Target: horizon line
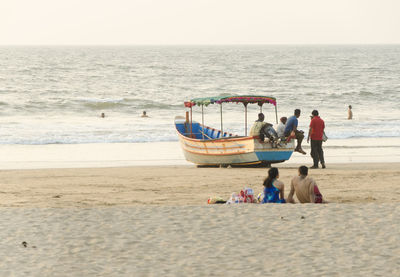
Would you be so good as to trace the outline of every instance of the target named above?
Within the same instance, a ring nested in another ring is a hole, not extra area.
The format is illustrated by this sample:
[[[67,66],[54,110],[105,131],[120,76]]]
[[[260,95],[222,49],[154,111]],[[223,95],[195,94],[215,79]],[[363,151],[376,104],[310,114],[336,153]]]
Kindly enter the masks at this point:
[[[400,41],[399,43],[264,43],[266,44],[260,43],[249,44],[245,43],[238,43],[232,44],[234,43],[220,44],[207,44],[203,43],[195,44],[184,43],[180,44],[125,44],[113,44],[115,43],[107,44],[68,44],[70,43],[64,44],[0,44],[0,47],[9,46],[7,47],[14,46],[101,46],[99,47],[106,46],[379,46],[379,45],[383,46],[387,45],[388,46],[400,45]]]

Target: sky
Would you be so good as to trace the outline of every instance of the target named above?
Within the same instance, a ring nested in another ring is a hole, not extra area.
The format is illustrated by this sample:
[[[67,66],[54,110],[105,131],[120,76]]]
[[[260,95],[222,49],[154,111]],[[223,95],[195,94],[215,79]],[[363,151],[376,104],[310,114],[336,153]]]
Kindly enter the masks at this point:
[[[400,44],[400,0],[242,0],[122,0],[0,0],[0,45],[172,45],[181,44],[206,45],[247,44]]]

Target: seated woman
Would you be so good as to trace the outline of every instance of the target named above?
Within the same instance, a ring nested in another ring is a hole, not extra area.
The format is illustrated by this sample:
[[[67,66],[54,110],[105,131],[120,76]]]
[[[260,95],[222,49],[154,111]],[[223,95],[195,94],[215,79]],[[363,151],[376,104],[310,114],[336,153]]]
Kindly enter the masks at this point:
[[[280,181],[278,180],[279,176],[279,172],[277,168],[273,167],[271,168],[270,168],[268,172],[268,176],[264,181],[263,186],[264,184],[264,197],[261,203],[286,203],[285,199],[284,198],[284,184]]]

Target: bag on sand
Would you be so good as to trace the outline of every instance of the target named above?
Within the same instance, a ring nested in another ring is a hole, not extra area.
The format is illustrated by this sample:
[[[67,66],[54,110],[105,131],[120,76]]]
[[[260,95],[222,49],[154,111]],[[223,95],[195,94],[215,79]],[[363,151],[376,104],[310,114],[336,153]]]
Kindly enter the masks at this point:
[[[244,201],[244,200],[241,196],[236,193],[232,193],[230,199],[225,203],[228,204],[236,204],[243,203]]]
[[[249,188],[243,188],[245,189],[241,190],[239,194],[233,192],[230,198],[226,203],[227,204],[232,204],[251,203],[255,203],[257,202],[254,196],[254,192],[253,189]]]
[[[244,199],[244,203],[252,203],[256,202],[254,197],[254,193],[253,189],[249,188],[246,188],[240,192],[241,197]]]

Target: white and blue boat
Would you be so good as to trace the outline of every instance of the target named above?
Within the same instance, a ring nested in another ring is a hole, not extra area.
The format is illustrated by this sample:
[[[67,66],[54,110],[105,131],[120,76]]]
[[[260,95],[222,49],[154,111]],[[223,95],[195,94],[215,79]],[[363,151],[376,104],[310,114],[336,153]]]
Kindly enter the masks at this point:
[[[260,140],[259,136],[247,136],[247,104],[258,104],[262,108],[263,104],[267,103],[275,106],[276,121],[277,119],[276,99],[272,97],[264,96],[240,95],[242,96],[233,96],[196,98],[189,101],[185,102],[185,107],[191,109],[186,113],[186,117],[177,116],[175,119],[175,126],[186,160],[200,166],[265,166],[269,167],[272,163],[279,163],[288,160],[291,156],[294,150],[294,140],[280,142],[277,147],[270,143],[268,139],[264,141]],[[244,136],[233,134],[228,132],[224,132],[222,118],[222,105],[226,103],[243,103],[245,112],[245,132]],[[204,107],[210,104],[219,104],[221,113],[221,126],[219,129],[204,125]],[[202,112],[202,123],[193,121],[192,114],[192,109],[196,106],[200,107]]]

